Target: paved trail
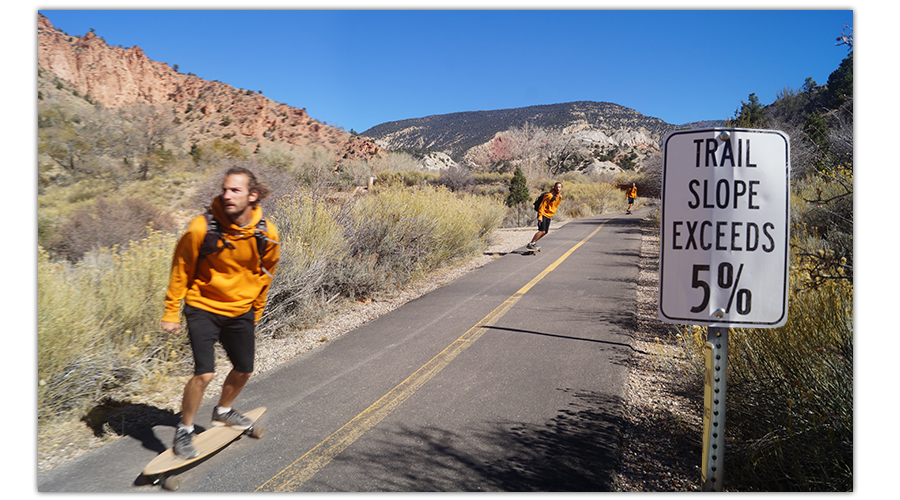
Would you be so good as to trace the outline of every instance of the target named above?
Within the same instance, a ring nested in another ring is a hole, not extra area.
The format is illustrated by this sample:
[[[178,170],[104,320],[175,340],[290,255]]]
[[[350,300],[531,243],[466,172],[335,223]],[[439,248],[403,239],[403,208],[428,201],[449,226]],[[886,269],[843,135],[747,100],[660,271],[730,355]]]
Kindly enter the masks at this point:
[[[183,474],[183,491],[610,491],[621,437],[623,398],[631,349],[641,235],[639,222],[647,208],[630,215],[616,214],[572,221],[542,239],[542,252],[532,256],[517,250],[251,381],[237,403],[239,408],[269,407],[262,420],[268,431],[263,441],[245,437]],[[142,484],[141,469],[171,443],[175,422],[165,422],[140,434],[127,437],[38,476],[38,491],[129,492],[159,488]],[[201,407],[199,415],[209,415],[213,401]]]

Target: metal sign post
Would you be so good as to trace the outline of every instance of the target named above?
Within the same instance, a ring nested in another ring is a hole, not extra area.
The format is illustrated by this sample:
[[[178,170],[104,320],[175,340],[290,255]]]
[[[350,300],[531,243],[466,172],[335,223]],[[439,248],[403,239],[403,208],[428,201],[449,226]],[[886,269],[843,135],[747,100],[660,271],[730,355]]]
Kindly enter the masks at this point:
[[[725,408],[729,327],[775,328],[786,324],[788,312],[788,283],[790,172],[789,138],[780,131],[726,128],[672,131],[663,141],[663,153],[659,317],[665,322],[708,326],[708,336],[704,351],[706,362],[702,472],[702,491],[723,491],[725,439]]]
[[[703,439],[703,448],[701,478],[702,486],[701,491],[708,492],[722,492],[724,473],[724,461],[725,439],[724,441],[728,345],[728,328],[710,327],[708,331],[707,342],[704,349],[706,361],[705,394],[704,398]]]

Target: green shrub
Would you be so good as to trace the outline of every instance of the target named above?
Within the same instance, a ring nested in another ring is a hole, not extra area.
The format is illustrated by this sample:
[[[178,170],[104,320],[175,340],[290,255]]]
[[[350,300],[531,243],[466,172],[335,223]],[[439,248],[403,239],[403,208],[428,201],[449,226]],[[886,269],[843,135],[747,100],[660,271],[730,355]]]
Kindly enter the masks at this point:
[[[75,408],[75,403],[86,391],[73,389],[67,381],[73,379],[73,371],[84,362],[89,346],[97,341],[98,324],[94,315],[94,298],[92,294],[85,294],[74,271],[68,263],[51,261],[48,253],[39,247],[37,262],[37,326],[38,332],[37,371],[39,384],[38,391],[38,422],[48,417],[60,415]]]
[[[357,226],[365,230],[356,236],[357,241],[368,241],[367,245],[379,259],[379,264],[394,270],[406,269],[405,279],[433,270],[439,265],[455,260],[455,256],[469,256],[482,250],[485,244],[484,237],[498,227],[506,212],[505,207],[494,201],[471,195],[455,195],[446,189],[427,186],[418,188],[393,188],[380,191],[377,195],[363,198],[354,206],[354,218],[359,221],[368,221],[365,226]]]
[[[509,207],[516,207],[521,204],[526,203],[531,198],[527,188],[527,180],[519,167],[516,167],[515,171],[508,184],[508,194],[506,200],[506,205]]]
[[[793,252],[805,258],[813,266],[806,268],[809,284],[813,285],[835,279],[853,280],[853,174],[851,166],[841,165],[826,173],[817,172],[792,182],[791,211]]]
[[[457,196],[442,187],[407,188],[399,187],[381,189],[375,194],[338,203],[306,193],[280,198],[271,216],[279,229],[282,241],[282,259],[270,292],[270,298],[259,331],[264,335],[283,336],[315,323],[339,300],[367,298],[393,289],[437,268],[482,251],[487,237],[497,227],[506,210],[496,202],[471,196]]]
[[[489,173],[474,173],[474,180],[476,184],[500,184],[509,185],[514,174],[512,173],[506,173],[493,172]]]
[[[369,177],[373,176],[373,172],[371,167],[367,161],[361,160],[351,160],[342,163],[338,168],[338,174],[335,180],[337,186],[344,190],[351,189],[361,186],[368,186],[369,181]]]
[[[591,182],[585,179],[578,182],[563,182],[563,188],[562,192],[563,198],[557,213],[560,213],[567,218],[574,219],[624,210],[625,204],[624,194],[612,184],[601,182]]]
[[[104,183],[91,183],[85,182],[83,183],[78,183],[70,188],[66,197],[66,201],[70,204],[77,204],[86,201],[93,200],[100,196],[111,188]]]

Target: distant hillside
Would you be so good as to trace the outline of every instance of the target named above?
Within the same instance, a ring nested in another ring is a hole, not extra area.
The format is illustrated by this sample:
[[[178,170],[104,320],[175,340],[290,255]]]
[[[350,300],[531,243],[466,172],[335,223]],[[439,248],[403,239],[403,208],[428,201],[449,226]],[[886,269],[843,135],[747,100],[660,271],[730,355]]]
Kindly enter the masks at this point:
[[[630,108],[607,102],[580,101],[576,102],[487,111],[462,112],[389,122],[365,130],[361,135],[372,138],[383,147],[390,150],[407,149],[445,152],[456,161],[460,161],[470,149],[490,142],[497,133],[528,124],[562,133],[570,133],[588,131],[600,131],[611,137],[618,130],[641,132],[658,144],[667,132],[681,127],[667,123],[660,119],[646,116]]]

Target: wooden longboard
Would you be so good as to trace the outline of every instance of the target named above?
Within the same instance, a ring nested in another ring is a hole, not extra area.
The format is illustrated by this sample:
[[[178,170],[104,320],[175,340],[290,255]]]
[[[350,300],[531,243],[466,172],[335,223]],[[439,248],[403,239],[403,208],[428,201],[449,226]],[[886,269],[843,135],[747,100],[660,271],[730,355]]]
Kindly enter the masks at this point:
[[[146,477],[154,477],[153,484],[161,482],[166,489],[176,490],[180,483],[180,478],[173,477],[166,477],[166,473],[183,468],[206,457],[225,446],[244,433],[259,439],[264,436],[264,427],[253,425],[247,430],[235,429],[229,426],[219,426],[213,427],[193,437],[193,443],[198,453],[197,457],[188,459],[177,456],[171,447],[152,460],[144,469],[142,474]],[[243,414],[248,418],[256,422],[266,409],[265,407],[260,407]]]

